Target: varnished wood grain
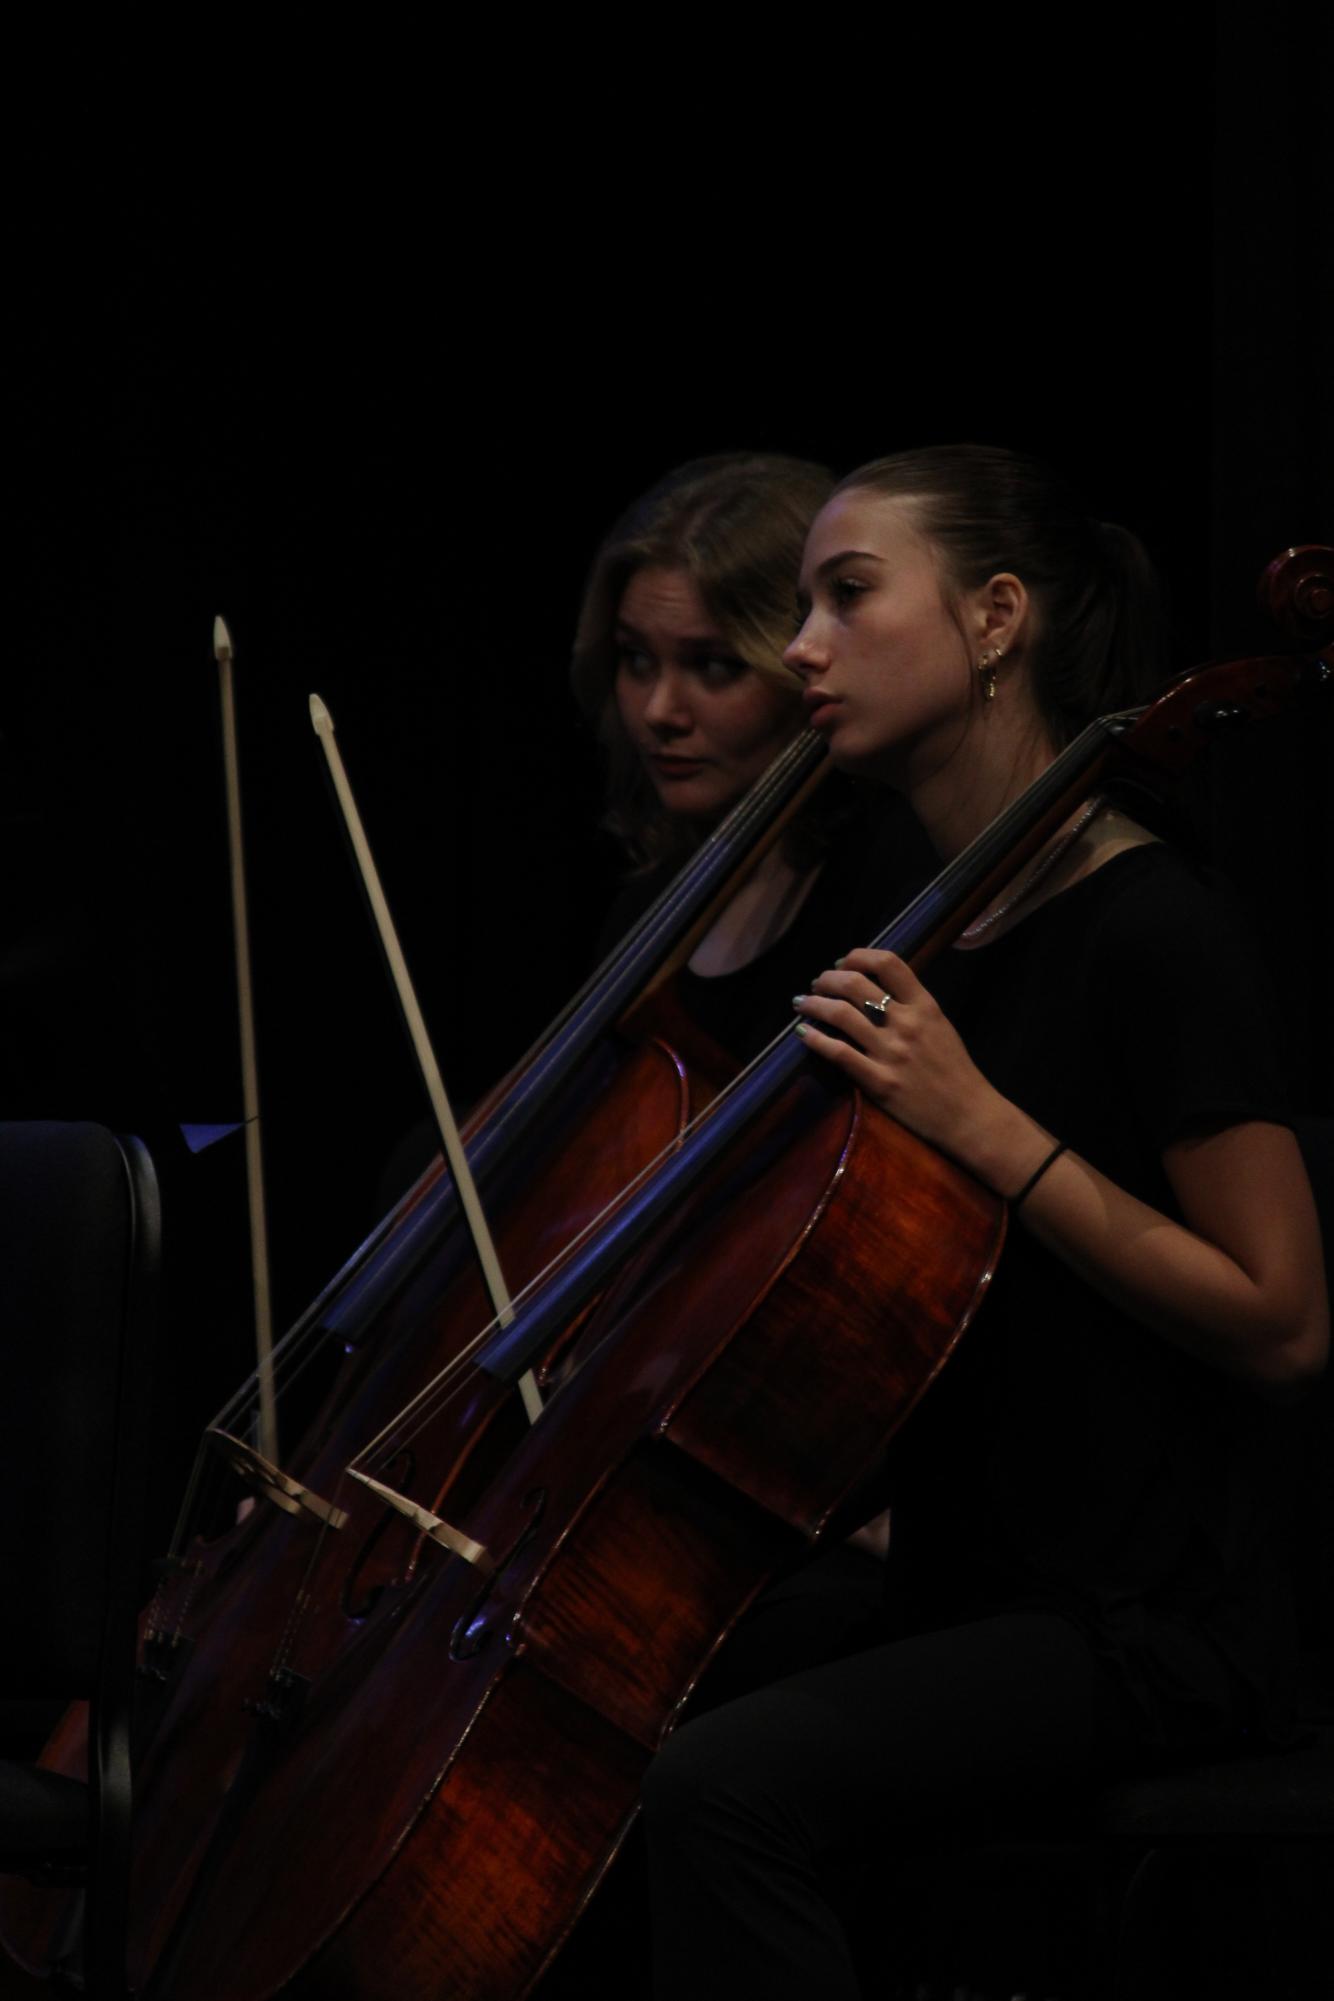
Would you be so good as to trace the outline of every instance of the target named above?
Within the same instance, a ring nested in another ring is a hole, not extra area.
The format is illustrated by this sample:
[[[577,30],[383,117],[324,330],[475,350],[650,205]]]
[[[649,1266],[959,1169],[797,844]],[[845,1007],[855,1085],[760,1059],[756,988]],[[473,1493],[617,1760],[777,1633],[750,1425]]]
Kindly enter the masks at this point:
[[[519,1994],[590,1893],[634,1807],[642,1765],[720,1639],[756,1591],[836,1504],[957,1339],[1000,1243],[1001,1207],[882,1119],[858,1115],[851,1100],[799,1090],[614,1287],[580,1336],[580,1363],[548,1416],[516,1451],[505,1482],[484,1496],[468,1528],[496,1551],[530,1539],[485,1592],[461,1562],[445,1560],[359,1662],[351,1652],[320,1683],[291,1747],[265,1779],[209,1896],[196,1907],[163,2001],[248,2001],[290,1987],[303,1998],[357,1994],[360,2001],[494,2001]],[[882,1351],[899,1289],[927,1301],[931,1331],[911,1338],[906,1362]],[[736,1327],[756,1358],[787,1352],[802,1365],[785,1387],[738,1374],[728,1342]],[[755,1448],[771,1424],[788,1452],[802,1407],[817,1436],[798,1450],[799,1472],[763,1473]],[[866,1290],[866,1306],[811,1325],[811,1304],[835,1268]],[[954,1181],[978,1247],[972,1268],[960,1259],[940,1205]],[[521,1768],[498,1785],[494,1722],[509,1719]],[[552,1900],[528,1884],[526,1858],[542,1850],[560,1883]],[[583,1719],[580,1745],[543,1745],[534,1718],[557,1716],[561,1733]],[[719,1201],[729,1181],[750,1227],[743,1245],[728,1228]],[[852,1332],[842,1415],[833,1388],[843,1318]],[[479,1958],[474,1911],[487,1911],[497,1955]],[[869,1284],[870,1258],[889,1244],[901,1263]],[[451,1649],[465,1628],[477,1651],[460,1660]],[[726,1436],[735,1437],[740,1481],[726,1463]],[[850,1407],[861,1460],[845,1444]],[[229,1952],[226,1988],[215,1971]]]

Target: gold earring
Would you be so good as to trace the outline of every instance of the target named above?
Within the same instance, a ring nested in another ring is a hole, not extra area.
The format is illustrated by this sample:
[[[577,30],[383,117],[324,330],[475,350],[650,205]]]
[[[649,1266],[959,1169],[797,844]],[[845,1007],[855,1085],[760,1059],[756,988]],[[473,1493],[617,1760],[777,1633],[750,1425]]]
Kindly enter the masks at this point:
[[[994,699],[996,691],[997,662],[1000,656],[999,648],[995,653],[984,652],[978,663],[978,672],[981,678],[984,701],[990,702]]]

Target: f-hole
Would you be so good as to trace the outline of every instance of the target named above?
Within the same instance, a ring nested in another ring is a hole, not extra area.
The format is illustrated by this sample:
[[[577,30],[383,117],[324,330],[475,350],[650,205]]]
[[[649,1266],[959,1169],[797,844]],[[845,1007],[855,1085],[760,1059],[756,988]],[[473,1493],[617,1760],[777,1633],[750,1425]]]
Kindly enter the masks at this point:
[[[344,1581],[340,1597],[343,1613],[350,1620],[361,1621],[368,1617],[385,1589],[383,1584],[372,1585],[358,1603],[354,1601],[359,1579],[378,1544],[391,1526],[403,1518],[386,1506],[374,1528],[370,1531]],[[404,1447],[389,1458],[376,1472],[377,1477],[400,1492],[410,1495],[416,1468],[415,1456],[409,1447]]]
[[[535,1536],[546,1507],[548,1490],[537,1487],[524,1497],[522,1506],[531,1513],[529,1520],[470,1606],[458,1619],[452,1631],[450,1646],[451,1657],[457,1660],[470,1659],[479,1652],[489,1636],[489,1629],[484,1616],[487,1605],[499,1581],[524,1552]]]

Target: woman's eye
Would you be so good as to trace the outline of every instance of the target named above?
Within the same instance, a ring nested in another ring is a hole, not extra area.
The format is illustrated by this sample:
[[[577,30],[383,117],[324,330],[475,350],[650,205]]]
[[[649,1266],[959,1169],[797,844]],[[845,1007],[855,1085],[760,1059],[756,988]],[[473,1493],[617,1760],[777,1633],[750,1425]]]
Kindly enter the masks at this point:
[[[705,685],[712,688],[729,686],[749,671],[746,662],[737,659],[720,656],[707,659],[701,663],[697,671]]]
[[[838,607],[845,608],[851,604],[866,590],[867,586],[857,579],[836,576],[831,580],[830,587],[831,598]]]
[[[647,681],[654,671],[651,657],[644,650],[623,645],[616,652],[616,673],[634,681]]]

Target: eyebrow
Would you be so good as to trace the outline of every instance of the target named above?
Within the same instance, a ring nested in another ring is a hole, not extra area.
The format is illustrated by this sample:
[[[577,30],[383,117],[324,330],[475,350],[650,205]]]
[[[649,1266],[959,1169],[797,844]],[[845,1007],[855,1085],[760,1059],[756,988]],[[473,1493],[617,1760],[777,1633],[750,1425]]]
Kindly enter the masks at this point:
[[[832,554],[818,566],[811,581],[812,585],[820,581],[844,563],[851,560],[868,560],[884,568],[884,559],[870,551],[849,548]],[[799,581],[797,592],[798,608],[809,607],[810,594],[803,581]]]
[[[819,565],[815,574],[817,578],[822,577],[846,561],[855,559],[872,561],[883,566],[884,559],[870,551],[850,548],[836,553],[828,557]]]
[[[678,642],[681,646],[707,649],[715,652],[727,643],[722,634],[716,630],[696,635],[683,635]],[[615,633],[647,645],[646,636],[630,622],[618,616],[615,621]]]

